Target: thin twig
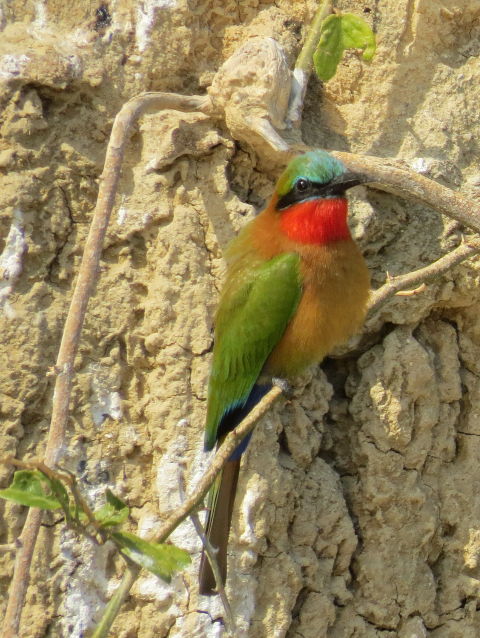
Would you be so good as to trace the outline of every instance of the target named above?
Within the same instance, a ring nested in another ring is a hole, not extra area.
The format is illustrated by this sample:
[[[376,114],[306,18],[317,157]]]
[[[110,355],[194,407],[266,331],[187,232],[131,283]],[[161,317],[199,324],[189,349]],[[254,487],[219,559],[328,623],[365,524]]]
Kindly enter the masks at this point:
[[[64,481],[69,486],[72,493],[75,504],[76,510],[82,512],[87,516],[89,523],[100,537],[102,543],[106,542],[107,536],[99,521],[96,519],[93,511],[89,505],[78,487],[76,476],[67,469],[60,467],[61,471],[53,471],[53,474],[58,476],[59,479]],[[80,533],[86,533],[85,527],[80,524]],[[98,540],[93,535],[87,534],[91,538],[98,544]],[[44,466],[39,468],[43,471],[48,470],[48,467]]]
[[[202,477],[191,496],[167,520],[151,540],[158,542],[163,542],[185,518],[188,514],[202,502],[217,475],[223,467],[239,444],[282,394],[282,390],[274,385],[271,390],[266,394],[239,425],[226,436],[224,442],[218,449],[208,469]]]
[[[261,400],[238,426],[226,436],[222,444],[218,449],[208,469],[195,488],[192,495],[168,518],[157,533],[153,534],[145,540],[159,542],[164,542],[182,521],[193,511],[197,508],[204,498],[216,477],[240,442],[252,429],[282,394],[282,390],[275,385]],[[105,608],[104,614],[94,633],[91,638],[106,638],[113,622],[130,589],[139,573],[140,569],[134,566],[128,566],[120,585]]]
[[[216,557],[217,550],[211,544],[205,532],[205,530],[196,511],[190,512],[190,518],[200,539],[214,576],[217,592],[219,595],[225,611],[225,625],[228,632],[232,634],[235,632],[235,621],[231,607],[225,589],[225,585],[222,579],[219,566]]]
[[[52,418],[45,456],[45,464],[50,465],[56,464],[63,443],[68,414],[68,407],[71,390],[74,358],[77,350],[88,301],[92,293],[98,277],[98,269],[104,238],[115,199],[116,191],[121,172],[121,166],[130,129],[147,108],[174,109],[185,111],[204,110],[210,103],[210,98],[201,96],[183,96],[165,93],[146,93],[127,102],[116,116],[107,148],[104,169],[100,179],[100,184],[97,202],[90,227],[68,315],[66,321],[56,364],[56,368],[60,371],[56,380],[52,410]]]
[[[408,288],[412,288],[417,285],[435,278],[445,273],[456,265],[480,252],[480,240],[470,240],[462,244],[446,255],[429,265],[420,269],[395,277],[389,278],[385,284],[372,293],[369,304],[368,311],[370,315],[377,311],[389,298]],[[411,295],[413,291],[409,291]]]
[[[9,543],[7,544],[1,544],[0,547],[0,554],[9,552],[16,551],[17,547],[16,547],[15,543]]]
[[[14,566],[14,574],[9,592],[9,596],[2,634],[3,638],[18,638],[19,632],[20,620],[30,576],[30,567],[37,537],[41,522],[42,512],[39,508],[29,508],[23,529],[17,541],[17,549]]]
[[[202,543],[203,548],[211,567],[214,576],[216,587],[225,611],[225,628],[229,634],[234,634],[235,630],[235,621],[230,603],[226,594],[225,586],[216,557],[218,550],[214,548],[210,542],[203,526],[200,520],[197,510],[190,511],[190,519]],[[182,471],[179,477],[179,489],[180,501],[185,502],[185,483],[184,474]]]
[[[92,219],[77,279],[63,333],[55,369],[57,374],[53,398],[52,416],[44,458],[46,465],[53,466],[58,461],[64,442],[72,383],[74,360],[78,345],[88,302],[98,278],[99,263],[104,239],[114,202],[122,162],[129,131],[138,118],[147,108],[168,109],[191,112],[196,110],[213,115],[211,99],[207,96],[187,96],[165,93],[146,93],[127,102],[116,116],[107,149],[104,169],[101,177],[97,203]],[[3,627],[2,638],[13,638],[19,634],[21,613],[24,603],[31,562],[42,515],[40,510],[30,509],[20,538],[21,546],[16,555],[15,565]]]
[[[135,564],[129,564],[123,576],[121,583],[106,606],[101,619],[91,635],[91,638],[107,638],[111,627],[123,603],[126,599],[131,588],[142,568]]]

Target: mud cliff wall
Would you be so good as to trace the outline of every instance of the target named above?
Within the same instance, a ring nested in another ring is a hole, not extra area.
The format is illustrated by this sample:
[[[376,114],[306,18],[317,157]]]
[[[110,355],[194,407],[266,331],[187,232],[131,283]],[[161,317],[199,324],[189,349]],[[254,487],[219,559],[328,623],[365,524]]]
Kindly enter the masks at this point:
[[[478,460],[480,456],[480,352],[478,262],[472,259],[435,282],[420,296],[392,299],[367,326],[361,346],[308,372],[296,385],[294,398],[277,406],[258,427],[243,466],[233,530],[229,590],[239,634],[249,638],[373,638],[472,638],[480,633],[479,597],[480,501]],[[112,119],[126,98],[146,90],[203,93],[221,63],[252,35],[272,36],[284,46],[292,66],[316,7],[314,1],[119,0],[109,3],[12,0],[0,6],[0,276],[1,332],[0,407],[2,418],[0,455],[41,456],[51,408],[53,365],[97,190]],[[132,529],[148,530],[178,503],[177,467],[180,459],[188,482],[195,482],[205,464],[201,447],[213,314],[223,271],[222,252],[227,242],[269,197],[276,176],[258,163],[254,152],[204,116],[168,113],[145,115],[129,143],[116,206],[104,249],[99,283],[90,304],[80,347],[64,465],[77,473],[84,491],[95,501],[109,485],[132,506]],[[328,85],[310,81],[301,135],[309,145],[403,159],[418,171],[478,198],[480,1],[377,0],[370,2],[337,2],[338,8],[362,14],[377,31],[378,53],[368,69],[351,53]],[[57,526],[41,528],[21,636],[83,636],[120,580],[123,566],[104,548],[94,549]],[[352,227],[368,260],[376,287],[390,274],[406,272],[434,260],[460,243],[464,229],[433,211],[380,192],[363,189],[352,198]],[[221,636],[220,603],[197,598],[195,565],[167,586],[147,574],[139,579],[111,634],[122,638]],[[10,543],[18,536],[25,516],[23,508],[1,502],[1,541]],[[199,557],[199,544],[189,523],[183,524],[172,539]],[[11,553],[0,554],[2,608],[14,564]],[[8,483],[11,469],[0,465],[2,486]]]

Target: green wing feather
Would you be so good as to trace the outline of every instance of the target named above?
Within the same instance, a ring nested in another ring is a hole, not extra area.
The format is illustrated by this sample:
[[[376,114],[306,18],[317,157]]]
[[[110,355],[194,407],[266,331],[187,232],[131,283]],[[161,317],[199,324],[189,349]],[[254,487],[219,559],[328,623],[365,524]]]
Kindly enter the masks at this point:
[[[282,336],[298,305],[302,291],[299,266],[300,258],[296,253],[287,253],[257,264],[248,269],[238,270],[227,280],[217,313],[213,359],[208,395],[207,419],[205,437],[205,449],[212,449],[216,442],[218,426],[223,416],[229,411],[244,404],[269,355]]]

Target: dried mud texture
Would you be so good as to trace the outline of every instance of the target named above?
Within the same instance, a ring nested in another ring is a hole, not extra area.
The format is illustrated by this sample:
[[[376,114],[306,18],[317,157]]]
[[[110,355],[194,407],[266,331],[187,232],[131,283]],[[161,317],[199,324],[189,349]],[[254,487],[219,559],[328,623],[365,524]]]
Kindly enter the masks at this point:
[[[231,543],[229,593],[241,638],[472,638],[480,635],[480,500],[478,460],[480,456],[480,393],[479,264],[477,259],[456,268],[417,297],[392,299],[369,321],[360,342],[339,360],[332,357],[297,381],[293,397],[274,409],[257,429],[243,464]],[[146,89],[203,93],[226,58],[253,36],[274,37],[284,48],[291,66],[317,3],[309,1],[117,0],[111,3],[14,0],[0,7],[0,361],[1,456],[39,457],[44,447],[52,401],[52,367],[95,200],[112,118],[127,98]],[[99,284],[90,304],[76,365],[76,377],[63,465],[76,472],[83,490],[93,502],[100,502],[106,486],[125,498],[132,508],[131,529],[146,533],[179,504],[178,474],[192,487],[205,466],[202,438],[214,308],[223,273],[222,252],[227,242],[270,196],[274,178],[246,144],[239,144],[229,130],[199,114],[147,114],[135,129],[128,147],[118,198],[103,254]],[[435,0],[383,0],[370,3],[337,2],[339,9],[363,14],[378,33],[378,53],[370,67],[349,53],[335,78],[325,86],[311,79],[302,131],[306,144],[405,159],[416,170],[478,199],[480,1],[440,3]],[[55,517],[46,517],[37,548],[21,633],[24,638],[85,636],[119,581],[123,567],[108,548],[94,548],[62,530]],[[459,243],[465,230],[435,212],[384,193],[358,189],[352,200],[352,227],[369,261],[375,287],[386,278],[425,265]],[[196,576],[200,546],[189,522],[175,532],[172,540],[193,553],[194,565],[167,585],[143,573],[115,624],[112,635],[121,638],[222,636],[220,601],[197,597]],[[10,543],[18,536],[25,517],[24,508],[0,502],[0,541]],[[3,612],[14,560],[9,552],[0,554],[0,607]],[[12,470],[1,465],[1,486],[7,485]]]

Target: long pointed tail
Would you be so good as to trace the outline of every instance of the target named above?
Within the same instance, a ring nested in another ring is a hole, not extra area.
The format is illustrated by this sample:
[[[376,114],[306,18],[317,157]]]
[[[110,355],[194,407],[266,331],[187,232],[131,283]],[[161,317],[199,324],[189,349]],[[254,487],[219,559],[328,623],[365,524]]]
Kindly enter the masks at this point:
[[[228,461],[210,491],[208,502],[209,512],[206,525],[206,535],[211,545],[218,550],[216,557],[223,583],[226,579],[227,569],[227,546],[239,472],[240,459]],[[204,550],[202,553],[199,576],[199,593],[205,595],[211,595],[216,593],[216,586],[215,579]]]

